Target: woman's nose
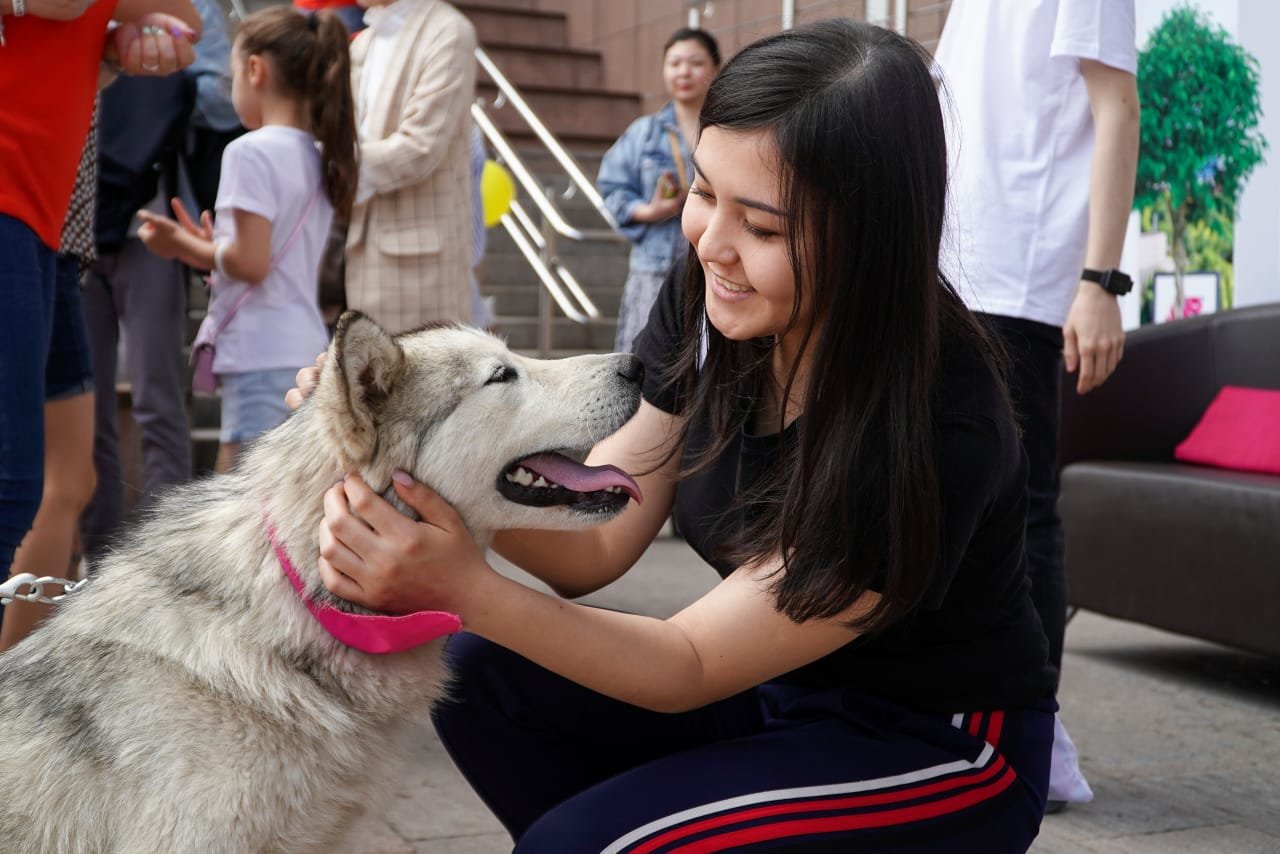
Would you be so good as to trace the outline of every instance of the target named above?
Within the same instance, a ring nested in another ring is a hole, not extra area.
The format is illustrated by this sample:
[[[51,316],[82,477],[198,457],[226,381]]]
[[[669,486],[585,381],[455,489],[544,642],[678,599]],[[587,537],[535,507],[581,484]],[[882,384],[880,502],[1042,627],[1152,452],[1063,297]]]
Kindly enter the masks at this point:
[[[737,258],[736,251],[731,241],[726,238],[725,226],[720,217],[714,216],[709,217],[702,232],[697,241],[696,248],[700,259],[724,265],[734,263]]]

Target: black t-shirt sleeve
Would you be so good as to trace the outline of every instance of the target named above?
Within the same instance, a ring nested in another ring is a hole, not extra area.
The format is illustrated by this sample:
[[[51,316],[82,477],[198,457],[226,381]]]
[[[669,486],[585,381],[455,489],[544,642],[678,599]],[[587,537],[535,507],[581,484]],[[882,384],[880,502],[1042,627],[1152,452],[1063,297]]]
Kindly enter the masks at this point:
[[[644,328],[637,337],[634,346],[634,354],[644,363],[645,373],[642,389],[643,398],[654,406],[668,413],[676,413],[679,408],[678,394],[670,382],[671,370],[682,342],[681,299],[684,281],[685,261],[680,257],[673,265],[660,289]]]

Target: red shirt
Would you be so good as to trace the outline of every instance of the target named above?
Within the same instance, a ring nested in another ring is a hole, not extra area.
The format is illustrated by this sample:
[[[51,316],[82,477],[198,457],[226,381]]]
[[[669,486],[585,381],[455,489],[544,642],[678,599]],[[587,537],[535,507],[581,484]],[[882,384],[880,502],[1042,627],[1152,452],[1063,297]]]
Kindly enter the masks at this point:
[[[48,247],[57,250],[90,120],[108,21],[114,12],[118,0],[98,0],[79,18],[72,21],[52,21],[29,16],[4,16],[5,45],[0,48],[0,213],[11,215],[31,227]]]
[[[300,9],[313,12],[322,9],[329,9],[342,8],[358,5],[356,0],[293,0],[292,5]]]

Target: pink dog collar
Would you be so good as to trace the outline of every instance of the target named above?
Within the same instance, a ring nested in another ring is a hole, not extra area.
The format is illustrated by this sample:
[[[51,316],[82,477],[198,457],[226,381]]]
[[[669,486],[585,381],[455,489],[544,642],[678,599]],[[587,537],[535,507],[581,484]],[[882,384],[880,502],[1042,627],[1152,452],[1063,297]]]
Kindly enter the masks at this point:
[[[420,611],[402,615],[358,614],[345,612],[328,605],[318,603],[306,596],[302,581],[278,538],[273,524],[267,521],[268,536],[283,570],[296,593],[313,616],[328,633],[344,645],[369,654],[386,654],[403,652],[462,629],[461,619],[455,614],[438,611]]]

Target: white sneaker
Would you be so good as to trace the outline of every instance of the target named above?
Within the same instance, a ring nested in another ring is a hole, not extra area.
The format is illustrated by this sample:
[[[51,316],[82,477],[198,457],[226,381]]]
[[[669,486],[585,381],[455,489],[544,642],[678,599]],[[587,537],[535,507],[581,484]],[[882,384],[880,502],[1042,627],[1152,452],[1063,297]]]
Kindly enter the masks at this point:
[[[1048,800],[1066,803],[1088,803],[1095,796],[1080,770],[1077,750],[1061,721],[1059,715],[1055,714],[1055,724],[1048,793]]]

